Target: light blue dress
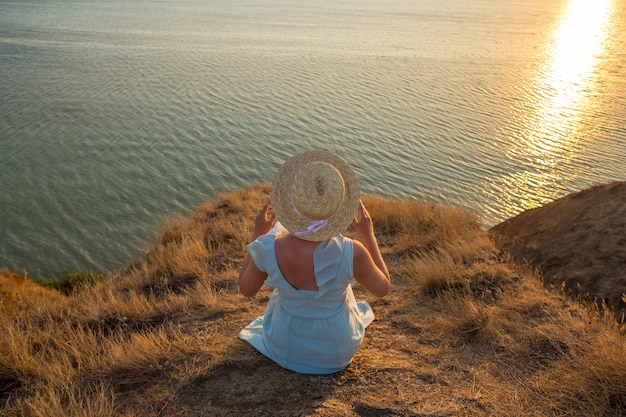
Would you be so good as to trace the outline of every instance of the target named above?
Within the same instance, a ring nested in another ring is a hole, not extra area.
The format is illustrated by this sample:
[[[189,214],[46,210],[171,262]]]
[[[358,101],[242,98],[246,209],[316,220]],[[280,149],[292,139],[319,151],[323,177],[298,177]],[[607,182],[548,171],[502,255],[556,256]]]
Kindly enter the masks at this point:
[[[276,234],[285,230],[279,223],[269,232],[248,245],[248,251],[257,268],[269,274],[265,284],[274,289],[266,307],[265,315],[257,318],[239,332],[238,338],[249,343],[260,352],[283,367],[299,373],[310,374],[328,374],[340,371],[348,366],[363,340],[365,329],[375,318],[368,302],[355,300],[351,285],[353,277],[353,242],[349,239],[341,236],[319,243],[313,254],[315,274],[318,291],[297,290],[285,280],[278,266],[275,251]]]

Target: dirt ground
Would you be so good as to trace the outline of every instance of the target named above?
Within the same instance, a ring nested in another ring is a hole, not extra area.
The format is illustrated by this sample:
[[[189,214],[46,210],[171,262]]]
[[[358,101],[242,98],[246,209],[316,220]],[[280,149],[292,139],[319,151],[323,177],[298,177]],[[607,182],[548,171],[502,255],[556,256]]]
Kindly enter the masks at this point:
[[[398,288],[384,299],[370,299],[360,288],[354,288],[357,298],[368,298],[378,319],[368,328],[363,345],[347,369],[336,374],[319,376],[299,374],[283,369],[234,336],[250,321],[254,312],[262,314],[269,292],[249,301],[243,301],[241,309],[225,315],[218,321],[198,321],[197,337],[213,338],[223,346],[216,350],[218,361],[211,368],[211,372],[200,376],[180,389],[170,403],[164,405],[164,415],[199,416],[359,416],[363,417],[388,416],[442,417],[447,416],[489,416],[493,410],[490,401],[483,402],[476,381],[477,364],[463,361],[457,349],[441,345],[441,338],[427,330],[427,323],[415,323],[415,306],[408,308],[405,300],[399,299],[409,295]],[[428,306],[424,306],[423,317],[429,317]]]
[[[527,262],[541,270],[546,283],[558,287],[565,283],[565,290],[574,294],[605,302],[608,306],[615,309],[615,313],[619,317],[626,312],[626,303],[623,298],[626,293],[626,182],[615,182],[594,187],[564,197],[542,207],[527,211],[492,228],[489,232],[498,247],[509,253],[518,261]]]

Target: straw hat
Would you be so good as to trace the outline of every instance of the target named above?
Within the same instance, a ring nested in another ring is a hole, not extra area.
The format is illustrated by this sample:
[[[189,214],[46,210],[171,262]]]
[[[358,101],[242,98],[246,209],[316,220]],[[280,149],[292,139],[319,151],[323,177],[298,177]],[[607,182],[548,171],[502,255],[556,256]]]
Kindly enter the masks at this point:
[[[357,212],[360,196],[360,189],[356,175],[345,161],[334,154],[324,151],[309,151],[295,155],[285,162],[276,174],[272,185],[271,196],[272,208],[278,220],[289,232],[303,240],[314,241],[326,240],[338,235],[348,228]]]

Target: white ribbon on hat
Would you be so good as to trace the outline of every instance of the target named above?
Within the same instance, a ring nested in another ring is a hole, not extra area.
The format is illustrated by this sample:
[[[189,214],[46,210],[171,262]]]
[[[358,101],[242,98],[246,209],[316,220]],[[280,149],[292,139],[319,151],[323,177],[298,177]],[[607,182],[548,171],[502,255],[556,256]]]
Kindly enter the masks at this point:
[[[324,228],[328,225],[328,219],[314,220],[307,217],[300,212],[293,201],[293,193],[291,197],[292,206],[295,213],[301,218],[309,223],[309,226],[305,230],[292,232],[293,235],[298,236],[304,236],[315,233]]]
[[[304,230],[300,231],[296,231],[292,233],[296,236],[303,236],[315,233],[324,228],[328,225],[328,219],[314,220],[310,219],[300,213],[298,209],[294,205],[293,207],[296,214],[304,220],[310,223],[308,227]]]
[[[328,223],[328,221],[324,219],[325,220],[313,221],[307,228],[307,229],[300,231],[292,232],[296,236],[307,236],[305,235],[313,234],[326,227]]]

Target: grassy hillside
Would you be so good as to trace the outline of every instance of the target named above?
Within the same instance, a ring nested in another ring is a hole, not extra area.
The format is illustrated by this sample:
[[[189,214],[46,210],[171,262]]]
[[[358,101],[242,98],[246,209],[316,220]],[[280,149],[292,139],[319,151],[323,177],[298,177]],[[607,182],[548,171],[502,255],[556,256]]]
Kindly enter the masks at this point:
[[[220,196],[192,214],[165,225],[144,257],[67,297],[51,291],[0,291],[0,415],[5,416],[371,416],[626,416],[626,336],[611,314],[600,313],[543,288],[540,276],[530,268],[516,265],[500,255],[475,216],[454,208],[370,197],[364,200],[374,219],[381,247],[393,278],[391,294],[380,300],[368,296],[355,284],[355,295],[369,300],[378,319],[367,329],[364,343],[347,370],[328,376],[298,375],[279,367],[236,338],[238,331],[263,311],[270,291],[264,290],[252,301],[237,294],[236,278],[255,214],[270,194],[266,184]],[[17,282],[5,271],[3,283]]]

